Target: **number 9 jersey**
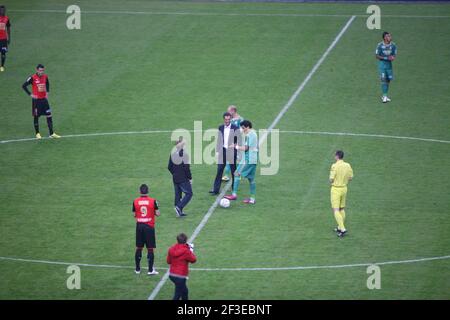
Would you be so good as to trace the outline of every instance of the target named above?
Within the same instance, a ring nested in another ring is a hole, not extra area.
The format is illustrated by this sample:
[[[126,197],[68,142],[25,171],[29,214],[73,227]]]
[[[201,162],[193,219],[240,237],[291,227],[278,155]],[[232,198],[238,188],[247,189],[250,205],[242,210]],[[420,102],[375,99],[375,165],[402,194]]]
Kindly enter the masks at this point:
[[[133,205],[132,209],[135,215],[136,221],[138,223],[143,223],[148,225],[154,229],[156,215],[155,214],[156,210],[158,210],[158,202],[154,199],[150,197],[146,196],[142,196],[137,198],[133,201]]]

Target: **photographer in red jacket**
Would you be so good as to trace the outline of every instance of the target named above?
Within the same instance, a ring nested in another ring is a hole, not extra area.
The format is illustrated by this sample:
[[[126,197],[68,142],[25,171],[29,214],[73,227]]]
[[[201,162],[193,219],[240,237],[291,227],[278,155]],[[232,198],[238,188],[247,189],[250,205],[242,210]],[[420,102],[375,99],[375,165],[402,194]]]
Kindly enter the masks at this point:
[[[170,264],[169,277],[171,281],[175,284],[175,292],[173,300],[188,300],[188,289],[186,283],[188,278],[189,268],[189,263],[196,263],[196,257],[193,251],[193,244],[188,244],[187,241],[188,237],[183,232],[177,236],[177,244],[176,244],[169,248],[167,258],[167,263]]]

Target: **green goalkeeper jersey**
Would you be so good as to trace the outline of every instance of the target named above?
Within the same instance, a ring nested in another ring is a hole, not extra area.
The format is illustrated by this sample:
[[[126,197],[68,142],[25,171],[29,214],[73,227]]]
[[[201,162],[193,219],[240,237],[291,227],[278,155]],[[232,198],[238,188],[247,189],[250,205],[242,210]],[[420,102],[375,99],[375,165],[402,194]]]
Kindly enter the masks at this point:
[[[395,44],[396,43],[390,42],[389,44],[385,44],[383,40],[377,46],[375,54],[379,56],[384,57],[384,60],[379,60],[379,67],[382,68],[387,69],[391,69],[392,67],[392,61],[388,60],[389,55],[390,56],[396,56],[397,54],[397,48]]]
[[[258,140],[256,132],[254,130],[250,130],[245,136],[245,144],[248,148],[248,149],[245,153],[243,159],[246,164],[255,164],[256,166],[258,159]]]
[[[231,119],[231,124],[235,125],[239,128],[240,128],[240,124],[244,119],[241,117],[237,118],[236,119],[234,118]]]

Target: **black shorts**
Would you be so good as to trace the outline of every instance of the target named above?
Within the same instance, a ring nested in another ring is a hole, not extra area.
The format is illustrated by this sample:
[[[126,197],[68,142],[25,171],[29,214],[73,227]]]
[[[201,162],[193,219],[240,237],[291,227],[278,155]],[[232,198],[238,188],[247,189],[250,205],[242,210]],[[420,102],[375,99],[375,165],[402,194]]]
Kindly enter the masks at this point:
[[[8,52],[8,43],[6,39],[2,39],[1,41],[0,39],[0,52],[4,52],[4,53]]]
[[[142,223],[137,223],[136,226],[136,247],[142,248],[144,245],[144,243],[147,248],[156,248],[155,231],[155,229],[146,224]]]
[[[51,116],[51,109],[50,107],[47,99],[32,99],[32,114],[34,117],[47,116]]]

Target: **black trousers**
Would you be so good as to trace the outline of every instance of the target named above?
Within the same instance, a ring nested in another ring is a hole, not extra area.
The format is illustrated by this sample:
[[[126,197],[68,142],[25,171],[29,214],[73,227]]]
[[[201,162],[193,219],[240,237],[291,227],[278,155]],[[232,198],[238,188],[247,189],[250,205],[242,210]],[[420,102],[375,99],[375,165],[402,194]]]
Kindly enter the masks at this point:
[[[217,166],[217,171],[214,183],[213,190],[215,193],[219,193],[222,180],[223,172],[226,166],[227,162],[230,164],[231,173],[232,179],[232,186],[234,183],[234,174],[236,170],[237,153],[236,150],[232,149],[227,149],[223,148],[222,152],[219,156],[219,162]]]
[[[187,279],[186,278],[182,278],[171,276],[169,276],[170,280],[175,284],[175,291],[174,295],[173,300],[183,300],[188,300],[188,289],[186,283]]]

